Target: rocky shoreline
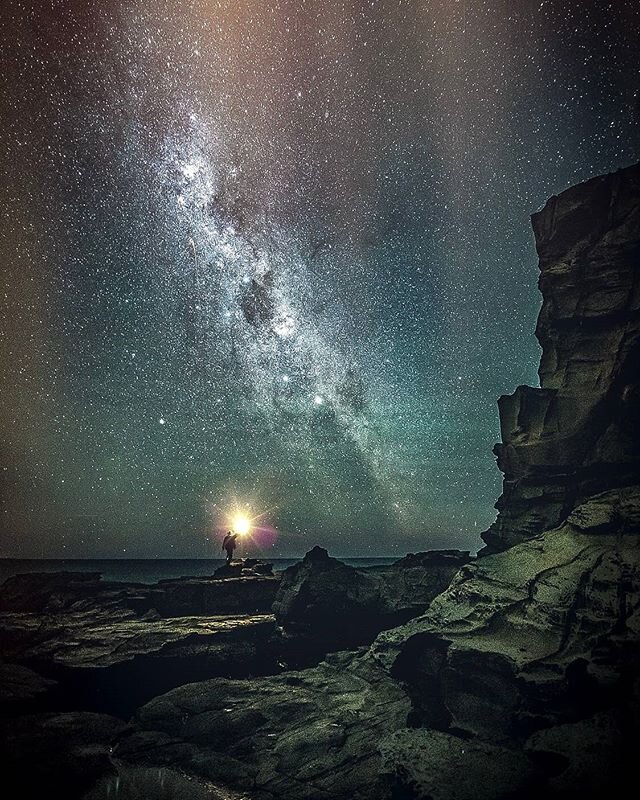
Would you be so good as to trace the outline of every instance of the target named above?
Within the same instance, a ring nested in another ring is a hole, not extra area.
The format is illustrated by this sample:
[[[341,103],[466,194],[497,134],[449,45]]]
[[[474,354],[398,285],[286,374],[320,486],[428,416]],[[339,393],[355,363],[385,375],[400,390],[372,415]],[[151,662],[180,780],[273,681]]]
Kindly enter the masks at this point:
[[[505,479],[496,522],[483,536],[487,546],[476,560],[459,551],[421,552],[384,567],[353,569],[314,547],[301,563],[276,576],[262,563],[241,563],[210,578],[186,578],[149,585],[103,582],[98,574],[67,573],[15,576],[0,587],[2,742],[7,782],[18,781],[24,797],[111,798],[218,798],[262,800],[460,800],[615,796],[635,774],[634,752],[640,726],[640,445],[637,437],[640,403],[640,164],[574,187],[552,199],[533,219],[540,264],[543,301],[537,331],[542,348],[539,388],[521,387],[499,402],[502,438],[495,451]]]

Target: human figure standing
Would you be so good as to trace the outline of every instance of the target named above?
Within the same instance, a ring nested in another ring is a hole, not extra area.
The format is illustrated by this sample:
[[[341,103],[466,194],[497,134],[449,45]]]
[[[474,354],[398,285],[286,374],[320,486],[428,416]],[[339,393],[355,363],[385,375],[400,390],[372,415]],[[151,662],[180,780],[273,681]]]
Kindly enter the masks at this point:
[[[222,549],[226,551],[226,564],[230,565],[233,557],[233,553],[237,543],[238,534],[229,530],[226,534],[223,540],[222,545]]]

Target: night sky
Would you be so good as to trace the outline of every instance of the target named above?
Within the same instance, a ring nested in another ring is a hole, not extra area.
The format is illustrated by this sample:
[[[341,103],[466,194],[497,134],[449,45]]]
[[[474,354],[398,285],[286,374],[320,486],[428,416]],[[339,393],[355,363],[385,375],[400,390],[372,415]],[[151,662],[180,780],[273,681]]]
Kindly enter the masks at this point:
[[[640,3],[563,0],[392,0],[381,2],[318,0],[99,0],[3,1],[1,5],[0,258],[2,265],[1,556],[27,557],[218,557],[217,531],[236,510],[260,519],[252,554],[299,555],[318,542],[335,555],[373,556],[444,547],[479,548],[479,535],[493,520],[501,480],[490,449],[499,437],[496,398],[523,383],[536,384],[539,350],[533,333],[540,300],[530,216],[551,195],[593,176],[638,160]]]

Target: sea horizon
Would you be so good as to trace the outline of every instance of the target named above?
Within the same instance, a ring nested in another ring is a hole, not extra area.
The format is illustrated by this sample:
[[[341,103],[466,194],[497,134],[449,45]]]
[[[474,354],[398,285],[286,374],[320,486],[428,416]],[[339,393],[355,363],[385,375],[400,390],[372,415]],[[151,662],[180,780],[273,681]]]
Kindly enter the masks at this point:
[[[215,557],[127,558],[121,557],[105,558],[55,558],[51,557],[33,558],[3,557],[0,560],[0,584],[4,583],[7,579],[16,575],[43,572],[52,573],[65,571],[86,572],[99,572],[104,581],[147,583],[155,583],[160,580],[184,577],[204,577],[211,574],[216,567],[224,563],[224,557]],[[335,557],[350,566],[380,566],[390,564],[402,558],[405,554],[394,556]],[[303,560],[304,556],[267,558],[259,555],[249,557],[272,563],[275,571],[279,572]]]

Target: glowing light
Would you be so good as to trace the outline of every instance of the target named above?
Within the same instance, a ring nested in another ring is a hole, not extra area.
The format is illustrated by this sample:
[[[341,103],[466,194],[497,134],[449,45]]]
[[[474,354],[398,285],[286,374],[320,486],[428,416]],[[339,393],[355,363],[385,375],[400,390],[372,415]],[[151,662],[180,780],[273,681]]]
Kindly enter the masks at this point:
[[[313,400],[314,404],[319,406],[323,404],[324,402],[324,398],[320,395],[315,395]]]
[[[245,535],[249,533],[251,529],[251,520],[247,517],[243,515],[239,514],[234,517],[232,524],[232,528],[234,532],[240,535]]]

